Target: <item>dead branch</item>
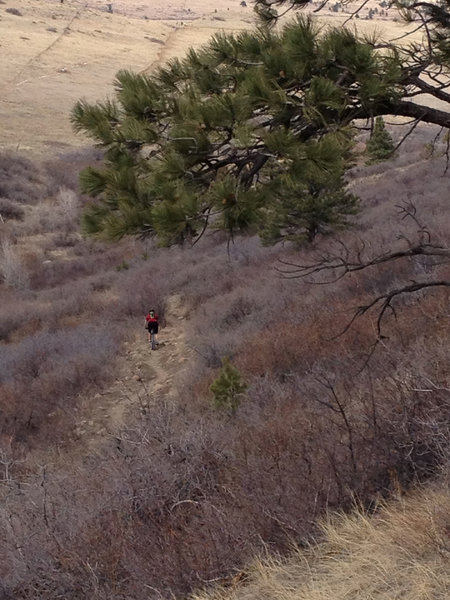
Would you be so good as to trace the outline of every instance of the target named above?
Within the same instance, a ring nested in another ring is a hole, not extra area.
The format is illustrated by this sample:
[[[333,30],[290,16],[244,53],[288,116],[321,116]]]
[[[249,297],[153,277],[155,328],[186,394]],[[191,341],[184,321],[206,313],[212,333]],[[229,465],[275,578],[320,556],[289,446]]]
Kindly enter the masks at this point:
[[[407,245],[405,249],[391,250],[369,258],[365,256],[366,247],[363,240],[358,237],[358,246],[351,248],[341,240],[336,241],[340,250],[336,253],[326,253],[321,255],[314,261],[310,263],[298,263],[280,260],[281,267],[275,267],[284,279],[303,279],[307,284],[326,285],[337,282],[348,274],[364,271],[373,267],[419,256],[445,260],[435,261],[432,266],[436,267],[450,259],[450,248],[446,246],[432,243],[431,235],[428,229],[419,219],[415,205],[409,201],[397,206],[402,220],[409,219],[413,221],[417,227],[416,240],[411,240],[405,234],[398,235],[399,239],[405,241]],[[429,288],[450,287],[450,281],[442,279],[427,281],[415,281],[390,290],[375,297],[368,303],[358,307],[349,322],[342,331],[332,339],[339,337],[348,331],[358,318],[374,309],[378,310],[376,325],[377,342],[385,337],[382,333],[382,322],[389,310],[396,317],[395,306],[395,300],[402,296],[413,294]]]
[[[421,290],[434,287],[450,287],[450,281],[444,280],[439,281],[423,282],[415,282],[412,284],[403,286],[380,295],[375,298],[368,304],[360,306],[342,333],[344,333],[348,330],[358,317],[362,316],[373,308],[378,307],[379,311],[376,324],[377,336],[381,339],[386,337],[381,335],[381,325],[384,317],[387,310],[391,310],[394,315],[396,315],[392,301],[399,296],[409,294],[415,293]]]
[[[437,256],[450,258],[450,249],[429,243],[420,243],[405,250],[395,251],[385,253],[370,260],[364,261],[359,259],[354,261],[349,260],[350,252],[348,247],[341,243],[344,255],[324,257],[318,262],[307,264],[292,263],[280,260],[279,262],[284,265],[293,268],[290,270],[277,268],[275,269],[287,279],[304,278],[324,272],[330,272],[339,271],[333,278],[324,282],[308,281],[308,283],[333,283],[350,273],[364,270],[370,267],[386,263],[405,258],[410,258],[414,256]],[[357,253],[359,258],[360,252]]]

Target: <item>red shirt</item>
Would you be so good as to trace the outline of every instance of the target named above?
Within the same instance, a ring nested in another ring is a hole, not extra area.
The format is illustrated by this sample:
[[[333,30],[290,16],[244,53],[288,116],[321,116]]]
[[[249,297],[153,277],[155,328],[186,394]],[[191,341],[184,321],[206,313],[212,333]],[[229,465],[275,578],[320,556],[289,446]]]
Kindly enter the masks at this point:
[[[145,318],[147,323],[158,323],[158,315],[155,314],[152,318],[148,313]]]

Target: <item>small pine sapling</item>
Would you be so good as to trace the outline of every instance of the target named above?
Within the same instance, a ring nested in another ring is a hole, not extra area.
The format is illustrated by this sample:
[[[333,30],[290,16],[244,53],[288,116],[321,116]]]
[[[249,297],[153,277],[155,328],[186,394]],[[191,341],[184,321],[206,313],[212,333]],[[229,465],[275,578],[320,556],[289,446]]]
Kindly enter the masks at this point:
[[[367,144],[367,153],[368,157],[367,164],[373,164],[387,159],[391,157],[395,149],[395,147],[391,136],[387,130],[382,116],[378,116],[375,121],[375,125]]]
[[[210,386],[210,390],[214,396],[213,402],[215,407],[220,409],[224,408],[230,411],[234,415],[247,389],[247,384],[243,381],[240,372],[230,362],[228,357],[222,358],[222,367],[219,375]]]

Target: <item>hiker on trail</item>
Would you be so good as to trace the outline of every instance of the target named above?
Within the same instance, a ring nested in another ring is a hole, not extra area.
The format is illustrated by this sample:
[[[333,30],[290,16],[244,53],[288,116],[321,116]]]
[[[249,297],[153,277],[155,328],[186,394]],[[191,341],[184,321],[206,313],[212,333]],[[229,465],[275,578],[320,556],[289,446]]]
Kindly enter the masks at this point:
[[[154,333],[155,337],[156,344],[160,344],[157,340],[158,328],[158,316],[154,309],[150,309],[148,313],[145,318],[145,326],[148,331],[148,338],[151,343],[151,334]]]

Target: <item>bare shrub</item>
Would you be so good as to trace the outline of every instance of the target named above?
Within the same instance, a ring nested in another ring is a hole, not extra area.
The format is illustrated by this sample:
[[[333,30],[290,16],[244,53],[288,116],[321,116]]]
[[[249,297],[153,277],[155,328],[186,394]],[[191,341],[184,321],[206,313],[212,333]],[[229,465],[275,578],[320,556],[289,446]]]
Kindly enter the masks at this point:
[[[81,326],[52,333],[39,333],[28,337],[18,343],[0,347],[0,384],[2,388],[1,410],[3,414],[2,433],[11,434],[23,443],[29,443],[33,436],[39,434],[42,440],[50,433],[53,440],[60,439],[67,434],[67,429],[72,427],[75,417],[73,411],[75,395],[86,387],[93,388],[111,374],[104,367],[109,364],[116,350],[116,343],[110,327],[108,330],[86,326]],[[59,430],[54,430],[54,418],[58,418]],[[12,394],[16,399],[15,403],[10,402]]]
[[[321,523],[322,536],[320,542],[293,551],[287,559],[269,556],[257,560],[242,573],[231,580],[231,590],[228,586],[196,592],[192,598],[196,600],[232,600],[240,599],[255,600],[265,596],[270,589],[271,596],[288,600],[300,598],[333,598],[341,600],[348,595],[349,580],[355,597],[375,597],[379,600],[388,600],[399,595],[406,600],[411,600],[417,596],[417,590],[421,588],[429,589],[435,598],[447,597],[450,584],[448,564],[448,542],[447,538],[449,489],[442,481],[428,489],[416,490],[407,498],[393,500],[378,507],[376,515],[371,515],[359,507],[350,514],[331,515]]]
[[[56,157],[46,160],[43,164],[46,172],[50,178],[50,190],[53,195],[57,194],[59,188],[65,188],[78,191],[79,187],[78,178],[79,180],[79,172],[84,168],[102,159],[102,154],[100,150],[96,148],[84,148],[63,153]]]
[[[27,317],[27,310],[25,309],[16,302],[8,301],[5,299],[6,294],[2,294],[2,308],[0,311],[0,342],[8,342],[11,334],[23,324]]]
[[[57,478],[51,481],[35,478],[33,494],[46,490],[48,501],[48,526],[42,518],[42,496],[31,495],[26,518],[45,548],[44,571],[29,569],[26,576],[8,580],[9,589],[15,596],[27,589],[41,589],[56,599],[62,585],[68,598],[91,594],[116,595],[143,597],[142,581],[162,595],[183,594],[206,580],[224,576],[266,543],[273,549],[284,551],[317,531],[313,522],[325,509],[351,505],[355,495],[369,504],[380,492],[406,485],[414,476],[432,473],[436,458],[432,444],[444,422],[445,390],[429,394],[425,378],[428,364],[445,365],[445,342],[437,355],[431,344],[423,346],[417,331],[432,332],[432,315],[439,311],[434,298],[421,315],[415,310],[410,327],[406,318],[399,324],[404,332],[404,348],[373,356],[369,369],[359,373],[363,341],[370,336],[371,323],[363,323],[344,338],[331,341],[323,334],[347,319],[335,295],[320,287],[311,303],[314,307],[320,302],[321,311],[311,311],[300,293],[285,303],[285,311],[273,313],[269,329],[266,319],[253,321],[254,338],[241,344],[237,362],[250,381],[248,395],[231,420],[209,409],[207,399],[192,395],[187,385],[177,400],[166,401],[161,397],[141,420],[121,433],[116,454],[97,462],[93,456],[83,473],[78,472],[70,494]],[[135,284],[132,263],[129,271],[115,275]],[[255,343],[268,337],[274,342],[279,331],[279,347]],[[26,564],[36,565],[32,550],[25,544]],[[436,371],[431,382],[436,386],[448,375]],[[281,295],[276,279],[265,294]],[[266,276],[266,263],[260,275],[253,266],[253,282]],[[20,430],[25,433],[36,424],[34,415]],[[192,317],[200,321],[205,317],[200,304]],[[155,273],[146,262],[135,271]],[[61,548],[70,548],[67,561],[61,562]],[[16,545],[9,544],[11,555],[17,555]],[[442,330],[440,339],[443,343],[449,332]],[[245,318],[234,329],[244,328]]]
[[[0,198],[0,220],[7,220],[11,219],[20,221],[23,220],[25,213],[22,207],[11,201],[6,198]]]
[[[101,295],[92,294],[92,284],[98,279],[94,276],[91,281],[87,278],[68,282],[43,291],[39,291],[39,298],[45,303],[43,309],[37,313],[33,311],[33,306],[30,302],[30,314],[39,315],[44,330],[54,330],[73,327],[94,320],[99,324],[106,318],[105,311],[108,307],[108,300],[104,300]]]
[[[68,226],[69,231],[63,231],[59,232],[54,236],[53,241],[57,248],[73,248],[80,243],[80,235],[76,232],[72,232],[70,231],[76,223],[72,223],[72,224]]]
[[[36,165],[26,158],[10,153],[8,154],[4,153],[0,155],[0,196],[8,199],[12,201],[24,204],[34,204],[47,197],[49,189],[47,180],[42,172]]]
[[[79,218],[81,211],[81,204],[79,198],[75,192],[67,188],[60,188],[57,192],[55,198],[50,198],[45,201],[41,201],[37,207],[30,211],[24,223],[17,229],[17,233],[22,236],[27,235],[34,235],[44,233],[52,233],[57,232],[59,236],[67,236],[79,228]]]
[[[67,188],[60,188],[56,198],[56,225],[61,227],[68,231],[78,228],[79,208],[79,200],[75,192]]]
[[[29,277],[22,259],[16,249],[8,239],[4,239],[1,244],[0,253],[0,267],[3,279],[8,286],[19,289],[26,289],[29,285]]]
[[[55,330],[65,327],[73,327],[92,320],[102,322],[105,318],[105,313],[109,308],[110,303],[114,302],[114,296],[107,293],[113,284],[117,273],[107,272],[84,279],[71,281],[67,284],[48,289],[40,289],[37,293],[29,292],[18,299],[14,289],[2,290],[2,301],[0,313],[0,340],[17,342],[41,330]],[[30,281],[33,285],[34,276],[40,277],[35,272]],[[115,322],[119,323],[120,319],[116,317]]]
[[[376,294],[407,279],[429,276],[430,268],[448,277],[449,265],[430,264],[422,256],[391,267],[381,266],[329,286],[282,279],[279,258],[291,263],[334,251],[332,238],[318,239],[313,249],[263,248],[256,239],[240,240],[228,247],[223,238],[204,238],[193,249],[160,249],[149,243],[123,242],[113,247],[81,239],[61,250],[54,236],[44,249],[50,261],[32,282],[38,292],[5,287],[0,310],[0,374],[1,443],[9,479],[1,492],[0,525],[6,559],[0,563],[0,578],[7,594],[15,598],[135,598],[183,596],[206,581],[226,578],[264,546],[282,553],[320,533],[315,521],[330,508],[348,509],[356,501],[372,509],[382,495],[401,492],[414,482],[432,478],[447,454],[450,422],[448,348],[448,291],[436,291],[401,301],[387,317],[383,339],[377,341],[376,314],[347,325],[359,306]],[[168,293],[181,293],[189,315],[188,337],[197,357],[180,370],[178,393],[169,397],[149,388],[130,400],[138,408],[123,430],[104,440],[100,450],[70,464],[70,453],[62,453],[57,465],[19,464],[29,447],[49,446],[71,435],[79,390],[95,389],[114,375],[113,359],[120,339],[142,327],[142,317],[151,304],[164,308]],[[425,188],[396,163],[389,172],[356,173],[351,184],[364,192],[364,210],[357,235],[344,231],[339,244],[375,253],[402,244],[398,234],[415,235],[413,223],[400,230],[395,204],[417,187],[423,195]],[[212,410],[210,388],[223,355],[229,355],[249,387],[233,415]],[[435,180],[443,161],[440,156],[427,165],[416,164],[417,177],[428,181],[427,213],[434,231],[445,241],[448,225],[442,217],[446,200]],[[125,262],[127,270],[115,269]]]
[[[106,272],[115,265],[117,258],[117,250],[111,253],[84,255],[76,256],[72,255],[60,257],[49,252],[49,258],[42,264],[42,268],[33,274],[32,283],[33,289],[41,289],[50,288],[70,282],[86,278],[96,273],[101,274]],[[60,243],[61,238],[59,235],[55,242]]]

